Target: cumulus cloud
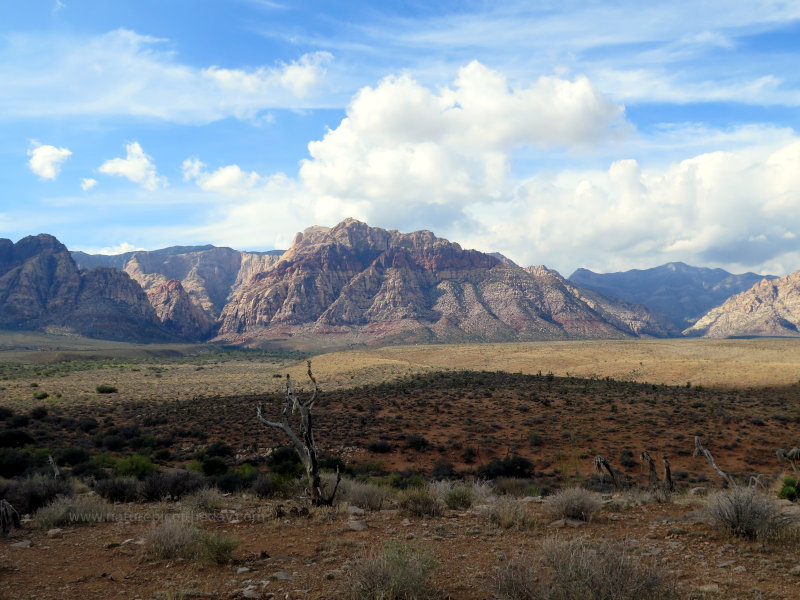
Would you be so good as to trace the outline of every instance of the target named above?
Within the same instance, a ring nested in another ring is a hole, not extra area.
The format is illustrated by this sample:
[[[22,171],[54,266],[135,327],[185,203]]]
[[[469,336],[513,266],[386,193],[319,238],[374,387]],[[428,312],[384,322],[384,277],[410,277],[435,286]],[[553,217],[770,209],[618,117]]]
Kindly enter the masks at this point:
[[[0,96],[0,107],[8,116],[49,116],[78,115],[105,116],[128,115],[189,123],[205,123],[229,117],[247,119],[256,118],[264,111],[275,108],[299,109],[314,105],[311,95],[324,81],[332,55],[326,52],[312,52],[289,62],[250,68],[197,67],[180,62],[174,53],[164,50],[166,40],[138,34],[134,31],[121,29],[87,40],[60,39],[32,40],[18,36],[9,39],[5,48],[0,48],[0,78],[4,83]]]
[[[84,192],[90,190],[96,186],[98,182],[92,178],[82,178],[80,181],[81,188]]]
[[[608,100],[584,76],[570,80],[552,76],[542,77],[526,87],[511,87],[504,75],[475,61],[460,69],[453,85],[433,92],[407,75],[386,78],[376,87],[365,87],[355,95],[341,124],[318,141],[309,143],[311,159],[303,161],[299,175],[310,192],[326,198],[326,206],[317,216],[327,217],[349,211],[362,218],[405,223],[414,205],[449,205],[453,210],[504,193],[511,151],[520,146],[552,147],[580,147],[625,135],[629,129],[622,107]]]
[[[32,147],[26,152],[30,157],[28,164],[29,168],[41,179],[52,180],[56,179],[61,169],[61,164],[71,156],[72,152],[66,148],[60,148],[50,145],[42,145],[33,140]]]
[[[226,195],[242,195],[253,189],[265,180],[256,172],[245,172],[237,165],[228,165],[211,172],[206,171],[206,165],[195,158],[188,158],[182,164],[183,177],[184,181],[194,180],[201,189]]]
[[[100,166],[99,172],[104,174],[124,177],[140,185],[147,190],[153,191],[168,184],[166,178],[158,175],[156,168],[151,157],[144,152],[138,142],[133,142],[126,145],[127,158],[115,158],[107,161]]]

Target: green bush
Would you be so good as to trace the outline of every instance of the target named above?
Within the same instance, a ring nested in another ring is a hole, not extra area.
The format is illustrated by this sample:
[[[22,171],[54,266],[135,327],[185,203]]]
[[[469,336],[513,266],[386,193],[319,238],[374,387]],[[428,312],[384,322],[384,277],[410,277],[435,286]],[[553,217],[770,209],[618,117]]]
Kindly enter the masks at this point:
[[[195,472],[184,470],[171,470],[161,473],[154,473],[148,476],[142,481],[141,490],[142,497],[147,501],[159,501],[167,498],[176,499],[205,487],[207,483],[203,476]]]
[[[138,454],[135,454],[128,457],[122,458],[117,461],[114,469],[116,475],[120,477],[131,476],[141,479],[155,472],[156,468],[152,461],[149,457]]]
[[[271,472],[282,475],[300,475],[303,471],[302,463],[299,455],[295,449],[287,446],[282,446],[273,450],[271,454],[267,457],[267,464]]]
[[[779,497],[783,499],[787,499],[793,502],[797,499],[798,495],[798,489],[797,481],[793,477],[789,476],[784,478],[782,487],[779,493]]]
[[[211,456],[203,460],[201,467],[203,474],[207,476],[216,476],[225,474],[228,470],[228,465],[220,456]]]
[[[457,483],[444,493],[444,501],[446,506],[451,509],[458,510],[462,510],[469,509],[475,501],[475,494],[471,485],[467,483]]]
[[[236,537],[208,532],[201,532],[198,541],[196,555],[202,561],[218,564],[228,564],[231,560],[233,551],[238,547],[240,542]]]
[[[96,386],[96,392],[100,394],[106,394],[117,393],[118,389],[115,386],[106,384],[103,384]]]
[[[23,474],[33,466],[33,461],[29,454],[16,448],[12,448],[0,447],[0,477],[7,478],[16,477]]]

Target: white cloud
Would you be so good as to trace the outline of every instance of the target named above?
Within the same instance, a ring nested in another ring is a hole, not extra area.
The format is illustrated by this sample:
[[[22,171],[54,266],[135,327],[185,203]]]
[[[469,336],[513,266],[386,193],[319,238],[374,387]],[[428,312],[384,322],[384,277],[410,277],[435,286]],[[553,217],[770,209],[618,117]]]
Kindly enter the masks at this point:
[[[31,157],[28,162],[29,169],[42,179],[53,180],[60,174],[61,164],[71,156],[72,152],[66,148],[60,148],[50,145],[42,145],[35,141],[32,141],[32,148],[27,151],[27,155]]]
[[[256,172],[245,172],[237,165],[230,165],[222,167],[210,173],[205,170],[206,165],[195,158],[188,158],[182,164],[183,177],[184,181],[195,180],[198,186],[205,191],[216,192],[225,195],[242,195],[253,189],[265,180]]]
[[[375,88],[365,87],[355,95],[341,124],[321,140],[309,143],[311,159],[303,161],[299,175],[310,192],[326,199],[316,216],[329,219],[334,214],[347,213],[373,221],[391,222],[401,226],[422,221],[414,206],[450,206],[456,213],[469,204],[504,194],[511,152],[520,146],[553,147],[580,147],[626,135],[630,127],[624,119],[624,109],[608,100],[584,76],[569,80],[556,77],[541,77],[529,86],[512,88],[502,74],[474,61],[460,70],[453,86],[433,92],[406,75],[386,78]]]
[[[144,248],[138,247],[128,242],[122,242],[119,244],[114,246],[100,247],[78,246],[70,248],[71,250],[84,252],[90,254],[113,255],[122,254],[135,251],[144,250]]]
[[[0,80],[4,81],[0,94],[0,107],[5,115],[26,117],[78,115],[105,116],[129,115],[187,123],[205,123],[229,117],[251,119],[272,108],[288,108],[299,109],[316,105],[310,96],[324,81],[332,55],[326,52],[314,52],[300,56],[297,60],[270,66],[228,69],[217,66],[197,67],[181,63],[173,52],[164,50],[166,40],[140,35],[127,29],[120,29],[95,38],[84,40],[11,36],[0,50]]]
[[[96,186],[98,182],[92,178],[82,178],[80,181],[81,190],[86,191],[90,190]]]
[[[153,191],[168,184],[166,178],[159,176],[151,157],[145,154],[138,142],[133,142],[126,145],[127,158],[115,158],[107,161],[100,166],[99,172],[104,174],[124,177],[140,185],[147,190]]]

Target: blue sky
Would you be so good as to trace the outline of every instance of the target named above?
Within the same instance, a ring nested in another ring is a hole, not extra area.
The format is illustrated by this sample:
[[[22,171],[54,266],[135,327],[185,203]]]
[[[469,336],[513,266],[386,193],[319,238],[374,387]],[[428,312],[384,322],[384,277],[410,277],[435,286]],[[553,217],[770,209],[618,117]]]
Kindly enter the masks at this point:
[[[568,275],[578,266],[604,271],[651,267],[668,261],[781,274],[800,268],[800,70],[800,1],[676,1],[645,7],[635,1],[447,2],[289,2],[266,0],[0,1],[0,237],[16,239],[41,232],[53,233],[72,249],[107,252],[205,243],[257,250],[288,247],[296,231],[315,224],[331,226],[349,215],[377,226],[408,231],[425,228],[467,247],[502,252],[522,264],[544,264]]]

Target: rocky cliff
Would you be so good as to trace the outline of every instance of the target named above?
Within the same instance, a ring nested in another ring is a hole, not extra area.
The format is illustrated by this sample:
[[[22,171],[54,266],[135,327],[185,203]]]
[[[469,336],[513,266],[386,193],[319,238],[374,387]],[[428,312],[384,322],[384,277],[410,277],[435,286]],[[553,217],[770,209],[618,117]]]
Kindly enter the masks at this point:
[[[800,336],[800,271],[796,271],[786,276],[774,280],[763,279],[748,290],[733,296],[720,306],[711,310],[694,325],[684,331],[684,335],[718,338],[745,336]]]
[[[106,339],[141,341],[163,341],[173,338],[161,323],[140,286],[119,270],[108,268],[99,268],[89,271],[80,271],[65,246],[51,235],[28,236],[15,244],[8,240],[0,239],[0,327],[11,329],[43,329],[54,328]]]
[[[479,251],[466,250],[425,230],[407,234],[375,228],[349,218],[333,228],[312,227],[297,235],[291,247],[270,270],[256,275],[232,294],[221,316],[220,339],[248,343],[272,342],[305,343],[315,338],[329,345],[402,341],[495,341],[582,338],[608,338],[641,335],[666,336],[677,332],[642,308],[619,303],[571,285],[553,271],[542,268],[526,270]]]

